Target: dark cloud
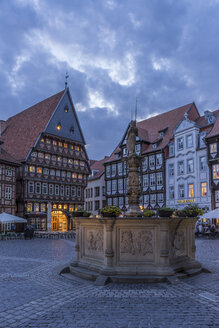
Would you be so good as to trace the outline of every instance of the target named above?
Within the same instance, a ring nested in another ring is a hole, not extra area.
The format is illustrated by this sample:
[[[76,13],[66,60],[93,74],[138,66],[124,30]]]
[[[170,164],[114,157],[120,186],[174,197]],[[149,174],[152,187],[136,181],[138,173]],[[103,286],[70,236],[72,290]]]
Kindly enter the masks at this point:
[[[194,100],[201,113],[205,108],[213,110],[218,107],[219,101],[218,87],[219,71],[218,55],[219,51],[218,35],[219,25],[218,15],[219,1],[213,0],[206,1],[198,0],[191,1],[155,0],[151,1],[139,0],[134,1],[130,0],[93,0],[53,1],[51,6],[50,0],[2,0],[0,4],[0,85],[1,119],[5,119],[64,88],[66,70],[70,73],[69,86],[88,146],[88,153],[91,158],[99,158],[111,153],[120,140],[135,108],[135,99],[138,98],[138,119],[142,119],[153,113],[159,113],[185,104]]]

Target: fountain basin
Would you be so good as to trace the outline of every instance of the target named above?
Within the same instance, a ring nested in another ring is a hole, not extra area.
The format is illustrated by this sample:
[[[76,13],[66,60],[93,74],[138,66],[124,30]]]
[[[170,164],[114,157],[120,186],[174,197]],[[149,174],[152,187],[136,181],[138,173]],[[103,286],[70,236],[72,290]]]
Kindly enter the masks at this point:
[[[93,219],[80,217],[75,219],[76,229],[76,259],[71,264],[69,269],[71,273],[88,279],[95,280],[101,276],[112,281],[126,282],[143,281],[165,281],[169,277],[176,275],[179,277],[188,274],[197,273],[202,270],[201,264],[195,260],[195,253],[196,249],[195,245],[194,228],[197,218],[133,218],[129,217],[121,218],[111,218]]]

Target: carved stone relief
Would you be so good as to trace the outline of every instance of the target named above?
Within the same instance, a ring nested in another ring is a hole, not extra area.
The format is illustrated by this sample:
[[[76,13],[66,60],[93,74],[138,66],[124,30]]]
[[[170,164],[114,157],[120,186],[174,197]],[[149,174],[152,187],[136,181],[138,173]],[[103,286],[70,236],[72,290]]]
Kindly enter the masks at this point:
[[[144,230],[142,231],[125,231],[121,232],[120,252],[132,255],[139,255],[144,256],[148,254],[152,254],[153,252],[153,235],[151,231],[148,231]]]
[[[103,251],[103,232],[102,230],[99,230],[95,231],[88,231],[87,240],[87,249],[91,251]]]

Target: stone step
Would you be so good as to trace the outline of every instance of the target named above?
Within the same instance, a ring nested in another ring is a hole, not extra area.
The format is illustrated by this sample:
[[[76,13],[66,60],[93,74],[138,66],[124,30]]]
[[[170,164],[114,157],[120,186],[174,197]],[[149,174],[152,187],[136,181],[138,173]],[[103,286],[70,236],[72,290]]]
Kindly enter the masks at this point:
[[[99,275],[99,273],[83,268],[80,267],[70,266],[70,273],[78,277],[89,280],[95,281]]]

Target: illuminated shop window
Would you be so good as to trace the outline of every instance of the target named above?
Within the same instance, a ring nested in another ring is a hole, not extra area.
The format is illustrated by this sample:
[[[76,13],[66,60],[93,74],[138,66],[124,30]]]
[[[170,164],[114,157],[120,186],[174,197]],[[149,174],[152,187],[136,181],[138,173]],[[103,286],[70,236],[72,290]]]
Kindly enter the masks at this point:
[[[56,146],[57,145],[57,141],[55,140],[53,140],[53,145]]]
[[[62,142],[59,141],[58,144],[59,147],[62,147]]]
[[[66,143],[64,143],[64,148],[68,148],[68,144]]]
[[[32,203],[27,203],[27,212],[32,212]]]

